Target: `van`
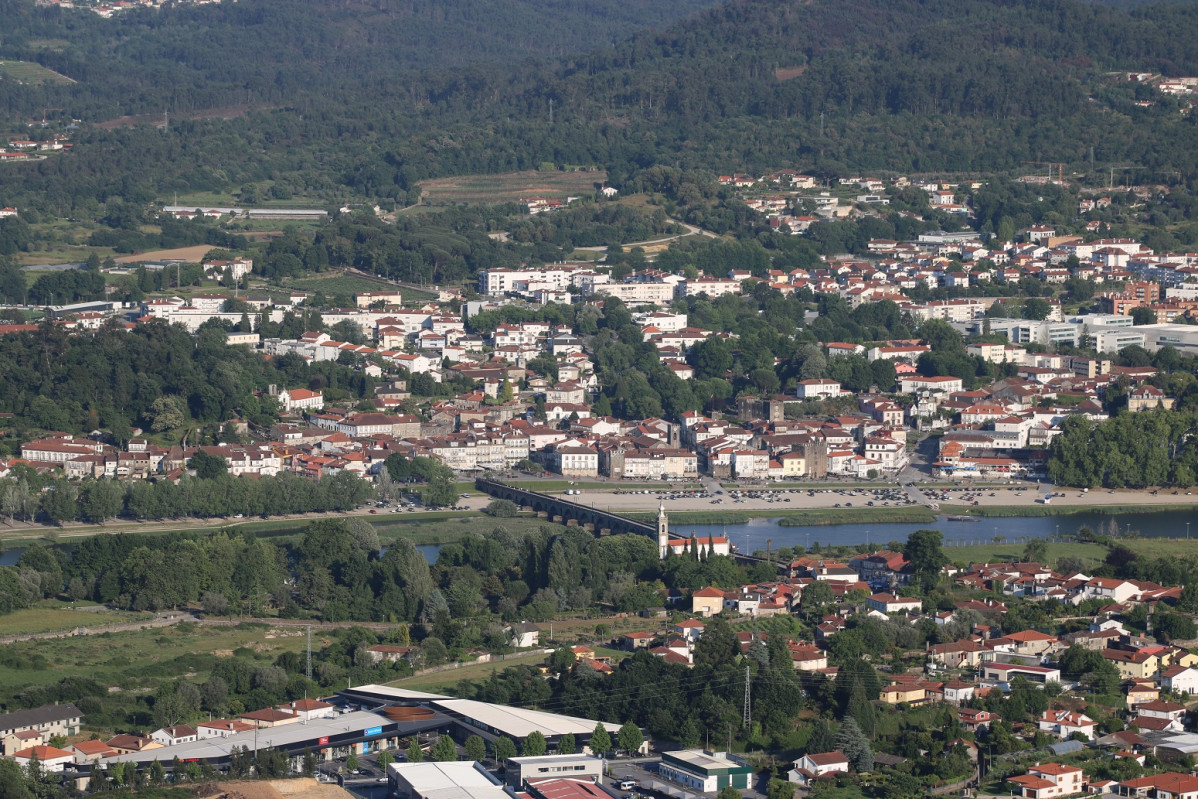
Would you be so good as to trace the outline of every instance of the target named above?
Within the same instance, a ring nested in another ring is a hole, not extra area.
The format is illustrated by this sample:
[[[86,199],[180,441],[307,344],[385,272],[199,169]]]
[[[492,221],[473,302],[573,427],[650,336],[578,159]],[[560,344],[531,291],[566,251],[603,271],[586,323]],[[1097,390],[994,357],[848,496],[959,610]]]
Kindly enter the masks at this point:
[[[635,780],[622,780],[617,784],[618,790],[631,790],[639,787],[639,783]]]

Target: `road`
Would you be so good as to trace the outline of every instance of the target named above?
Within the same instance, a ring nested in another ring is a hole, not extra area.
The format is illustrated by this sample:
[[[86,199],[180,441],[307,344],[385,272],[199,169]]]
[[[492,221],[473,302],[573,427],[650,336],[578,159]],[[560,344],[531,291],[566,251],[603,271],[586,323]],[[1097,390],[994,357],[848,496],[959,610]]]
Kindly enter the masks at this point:
[[[629,250],[636,247],[643,247],[658,246],[669,243],[689,235],[694,235],[702,237],[719,238],[717,234],[687,223],[671,219],[670,221],[687,229],[686,233],[655,239],[638,242],[627,243],[622,245],[624,249]],[[594,252],[607,252],[607,246],[584,246],[575,248],[576,250]]]

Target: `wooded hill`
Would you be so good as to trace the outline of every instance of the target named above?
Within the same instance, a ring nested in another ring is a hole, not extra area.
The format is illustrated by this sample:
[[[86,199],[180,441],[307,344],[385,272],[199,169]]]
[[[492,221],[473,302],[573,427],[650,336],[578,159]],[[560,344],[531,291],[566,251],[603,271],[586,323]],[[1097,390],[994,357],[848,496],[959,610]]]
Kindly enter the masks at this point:
[[[10,169],[30,191],[79,202],[112,194],[157,196],[271,180],[311,193],[407,199],[416,181],[432,176],[533,168],[545,162],[608,166],[616,184],[634,169],[657,163],[717,170],[790,166],[831,175],[860,170],[933,171],[1031,171],[1025,161],[1052,160],[1087,169],[1092,149],[1098,174],[1109,164],[1135,164],[1138,180],[1185,181],[1198,173],[1198,124],[1179,101],[1110,74],[1119,70],[1198,75],[1198,30],[1185,6],[1154,6],[1128,11],[1070,0],[886,0],[790,2],[740,0],[695,16],[663,32],[643,32],[616,47],[553,58],[550,49],[495,33],[529,4],[494,3],[506,13],[476,14],[473,4],[448,4],[449,28],[434,26],[423,3],[377,8],[259,0],[199,9],[180,8],[110,20],[31,7],[26,0],[7,0],[13,55],[35,60],[81,81],[69,86],[0,84],[0,110],[26,117],[49,105],[93,122],[128,113],[189,112],[232,105],[260,109],[245,117],[220,122],[179,120],[168,132],[80,130],[73,156]],[[466,65],[470,48],[480,57],[506,57],[509,66]],[[554,39],[583,52],[589,43],[575,35]],[[514,65],[510,59],[527,52],[540,57]],[[70,41],[72,46],[46,49],[49,40]],[[660,20],[678,5],[658,4]]]

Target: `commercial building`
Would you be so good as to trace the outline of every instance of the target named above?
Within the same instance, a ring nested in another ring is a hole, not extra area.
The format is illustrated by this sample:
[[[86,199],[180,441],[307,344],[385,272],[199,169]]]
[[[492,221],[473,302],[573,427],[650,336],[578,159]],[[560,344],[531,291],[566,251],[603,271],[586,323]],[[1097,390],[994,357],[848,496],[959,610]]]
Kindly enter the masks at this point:
[[[603,759],[583,754],[560,754],[554,755],[515,757],[507,759],[505,766],[505,778],[508,784],[517,789],[522,788],[529,780],[542,780],[559,778],[582,779],[597,782],[602,777]]]
[[[662,753],[659,772],[664,778],[699,791],[716,792],[728,786],[741,790],[750,788],[753,771],[752,767],[740,759],[727,753],[694,749]]]
[[[394,794],[403,799],[511,799],[500,782],[487,771],[480,763],[471,761],[452,761],[448,762],[393,763],[388,766],[388,780]]]

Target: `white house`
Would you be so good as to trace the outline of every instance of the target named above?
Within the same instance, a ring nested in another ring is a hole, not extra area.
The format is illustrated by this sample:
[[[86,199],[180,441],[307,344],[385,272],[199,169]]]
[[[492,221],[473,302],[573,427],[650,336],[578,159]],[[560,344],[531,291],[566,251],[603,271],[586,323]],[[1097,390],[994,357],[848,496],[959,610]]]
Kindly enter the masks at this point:
[[[1191,695],[1198,693],[1198,668],[1175,665],[1164,670],[1160,675],[1161,687],[1176,694]]]
[[[61,772],[66,764],[74,763],[74,753],[50,746],[40,745],[19,751],[12,755],[12,759],[23,769],[27,769],[31,760],[36,759],[45,772]]]
[[[826,753],[808,754],[794,761],[794,767],[788,774],[789,781],[806,787],[815,779],[828,774],[849,772],[849,762],[846,756],[838,750]]]
[[[1084,775],[1081,768],[1054,763],[1044,763],[1030,768],[1027,774],[1007,778],[1018,787],[1014,795],[1031,799],[1048,799],[1079,794],[1084,792]]]
[[[294,389],[284,389],[278,393],[277,399],[284,410],[288,412],[319,409],[323,407],[323,395],[321,391],[312,391],[307,389],[298,388]]]
[[[520,649],[525,648],[534,647],[539,644],[539,628],[532,624],[527,622],[521,622],[505,628],[504,632],[508,634],[514,648]]]
[[[1038,728],[1042,731],[1053,734],[1063,739],[1068,738],[1075,733],[1079,733],[1089,740],[1093,740],[1096,723],[1086,715],[1078,712],[1065,710],[1050,710],[1044,712],[1038,720]]]
[[[150,739],[165,746],[195,742],[198,738],[198,732],[194,727],[187,725],[178,725],[174,726],[161,728],[150,733]]]
[[[829,379],[811,379],[800,381],[796,387],[796,393],[799,399],[820,399],[835,398],[851,392],[844,391],[840,383]]]

